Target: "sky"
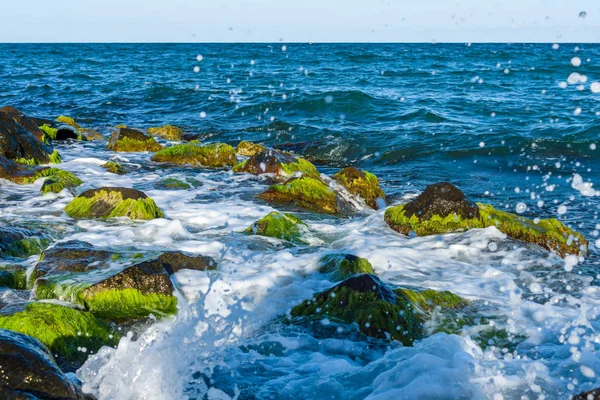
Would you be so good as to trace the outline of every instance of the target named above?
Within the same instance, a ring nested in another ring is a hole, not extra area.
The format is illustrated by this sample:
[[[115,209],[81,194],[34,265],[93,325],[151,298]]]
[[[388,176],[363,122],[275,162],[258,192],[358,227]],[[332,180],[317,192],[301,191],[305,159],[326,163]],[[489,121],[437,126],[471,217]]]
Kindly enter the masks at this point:
[[[303,0],[22,0],[16,1],[0,0],[0,11],[4,17],[0,26],[0,42],[457,42],[600,42],[600,0]]]

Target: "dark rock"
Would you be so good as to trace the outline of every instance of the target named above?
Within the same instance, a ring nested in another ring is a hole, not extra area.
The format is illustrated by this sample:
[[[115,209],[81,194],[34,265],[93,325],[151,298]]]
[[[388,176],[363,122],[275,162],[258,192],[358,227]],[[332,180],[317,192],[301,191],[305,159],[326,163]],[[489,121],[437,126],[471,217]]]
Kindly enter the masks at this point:
[[[80,194],[78,197],[91,198],[95,197],[98,193],[102,191],[111,192],[117,192],[121,194],[123,200],[130,199],[134,200],[147,198],[146,194],[138,190],[129,188],[113,187],[101,187],[103,188],[90,189]]]
[[[378,278],[374,275],[370,274],[363,274],[358,276],[352,277],[344,281],[325,292],[321,295],[326,298],[333,292],[343,288],[347,288],[355,292],[366,293],[373,293],[377,299],[392,303],[396,302],[397,298],[396,294],[391,290]]]
[[[579,394],[573,397],[572,400],[600,400],[600,387],[599,389],[595,389],[584,393]]]
[[[163,266],[170,275],[183,269],[188,269],[201,271],[212,270],[217,270],[217,263],[212,257],[200,255],[188,255],[181,252],[168,252],[159,256],[158,259],[163,265]]]
[[[74,240],[71,241],[57,243],[54,247],[47,249],[42,253],[41,260],[36,266],[34,276],[38,278],[49,274],[53,274],[65,272],[84,272],[97,269],[105,268],[113,255],[110,251],[95,249],[90,243]]]
[[[37,340],[26,335],[5,330],[0,330],[0,389],[0,398],[7,399],[47,399],[52,400],[89,399],[93,397],[84,395],[63,373],[56,364],[52,356],[45,346]]]
[[[0,227],[0,257],[4,256],[13,257],[27,257],[34,254],[39,254],[47,244],[47,240],[40,233],[33,230],[17,227],[3,226],[5,227]]]
[[[0,109],[0,156],[4,156],[11,160],[26,160],[31,163],[41,164],[45,164],[52,161],[51,156],[53,153],[53,147],[44,143],[39,139],[44,136],[35,123],[19,111],[11,107],[5,107]],[[21,123],[33,130],[39,134],[39,138],[25,127]]]
[[[255,154],[248,159],[236,165],[233,169],[234,172],[246,172],[254,175],[269,174],[273,174],[277,177],[287,178],[297,173],[301,173],[304,175],[318,178],[319,174],[314,165],[302,158],[297,157],[293,154],[272,149],[265,148],[264,150]]]
[[[0,178],[9,180],[19,184],[30,183],[45,170],[49,169],[49,167],[35,166],[18,163],[5,157],[5,156],[0,155]]]
[[[479,209],[476,203],[470,200],[455,186],[447,182],[442,182],[428,186],[415,200],[406,204],[404,208],[406,217],[409,218],[415,214],[422,220],[430,219],[432,216],[437,215],[443,218],[451,214],[455,214],[464,219],[468,219],[479,218]]]
[[[154,138],[134,129],[125,128],[121,128],[112,133],[106,148],[109,150],[121,152],[140,152],[144,151],[155,152],[160,150],[164,147],[158,144]]]
[[[142,192],[131,188],[107,187],[88,190],[80,194],[67,205],[65,211],[71,218],[107,218],[128,217],[132,219],[141,219],[148,220],[156,218],[162,218],[164,215],[152,199]]]

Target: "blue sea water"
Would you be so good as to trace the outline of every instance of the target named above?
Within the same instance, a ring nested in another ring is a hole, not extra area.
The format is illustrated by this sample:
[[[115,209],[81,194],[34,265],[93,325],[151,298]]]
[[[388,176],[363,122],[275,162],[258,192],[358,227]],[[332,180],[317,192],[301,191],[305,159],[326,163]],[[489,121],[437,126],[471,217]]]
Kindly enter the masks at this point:
[[[201,140],[237,144],[241,139],[290,148],[313,161],[324,174],[352,164],[377,174],[391,204],[419,193],[432,182],[451,181],[473,199],[533,218],[557,218],[583,233],[590,241],[590,253],[571,270],[555,255],[513,243],[490,229],[438,238],[404,238],[386,229],[381,212],[345,220],[307,216],[317,234],[315,250],[295,251],[271,244],[259,250],[231,234],[270,210],[251,196],[265,183],[220,172],[180,170],[168,172],[203,179],[205,187],[187,195],[148,191],[167,214],[162,224],[73,223],[59,213],[71,196],[59,195],[52,204],[21,188],[0,187],[0,222],[45,218],[65,224],[68,236],[112,246],[122,245],[199,251],[220,257],[224,278],[208,284],[207,277],[181,276],[183,292],[199,294],[175,323],[160,323],[140,341],[124,340],[118,348],[92,357],[78,375],[99,398],[227,398],[421,398],[560,399],[600,385],[600,253],[598,240],[600,195],[600,94],[591,90],[600,79],[600,45],[549,44],[270,44],[0,44],[0,105],[11,105],[31,116],[51,118],[64,114],[107,135],[119,124],[142,128],[170,123],[200,135]],[[324,339],[307,332],[288,331],[269,322],[288,311],[291,305],[332,284],[306,269],[320,252],[341,248],[369,258],[384,280],[454,290],[472,300],[492,305],[508,318],[507,327],[529,338],[514,351],[486,352],[465,335],[435,335],[408,349],[351,336]],[[119,161],[140,167],[138,174],[114,178],[104,175],[90,159],[109,159],[114,156],[95,143],[70,143],[58,147],[68,168],[88,177],[86,185],[113,183],[143,188],[167,173],[148,164],[148,155],[123,155]],[[238,292],[241,306],[226,295]],[[572,66],[573,57],[580,57],[582,66]],[[272,350],[239,351],[263,346]]]

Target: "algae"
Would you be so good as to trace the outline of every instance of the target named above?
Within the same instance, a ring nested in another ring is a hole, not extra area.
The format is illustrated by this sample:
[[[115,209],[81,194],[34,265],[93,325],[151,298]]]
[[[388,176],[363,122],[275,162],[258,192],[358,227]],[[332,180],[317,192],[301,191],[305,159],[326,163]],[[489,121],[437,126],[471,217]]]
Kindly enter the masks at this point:
[[[300,242],[301,233],[300,226],[307,226],[299,218],[291,214],[276,212],[278,211],[274,211],[257,221],[245,230],[245,233],[250,234],[272,237],[293,242]]]
[[[221,143],[215,143],[207,145],[189,144],[180,144],[169,147],[159,151],[152,156],[152,161],[159,162],[164,162],[176,164],[183,164],[196,165],[213,168],[220,168],[228,166],[233,166],[236,162],[235,149],[229,145]]]

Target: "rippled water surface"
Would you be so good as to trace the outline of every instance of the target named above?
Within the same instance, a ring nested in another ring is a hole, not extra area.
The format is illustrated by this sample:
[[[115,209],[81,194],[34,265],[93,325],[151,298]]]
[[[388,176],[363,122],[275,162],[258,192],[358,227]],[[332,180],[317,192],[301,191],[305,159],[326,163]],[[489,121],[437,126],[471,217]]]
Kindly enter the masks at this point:
[[[242,235],[241,231],[274,208],[253,198],[268,184],[256,177],[192,168],[168,168],[151,162],[149,153],[108,153],[99,142],[57,144],[64,161],[60,167],[74,172],[85,182],[83,188],[124,185],[145,191],[164,210],[166,218],[147,222],[70,220],[62,211],[73,196],[67,192],[41,197],[38,185],[0,184],[0,222],[45,225],[60,233],[60,239],[81,239],[101,246],[156,250],[176,249],[210,255],[220,262],[217,275],[182,270],[174,276],[182,294],[177,320],[160,322],[136,340],[123,338],[117,349],[104,348],[77,372],[87,389],[102,399],[226,399],[314,398],[345,399],[561,399],[600,386],[600,245],[598,241],[600,185],[600,94],[591,91],[593,82],[600,81],[600,45],[574,45],[485,44],[459,45],[287,44],[271,44],[162,44],[0,45],[0,105],[12,105],[32,116],[51,118],[64,114],[107,135],[119,124],[142,128],[171,122],[206,140],[236,144],[242,139],[290,148],[312,160],[324,174],[352,164],[377,174],[392,204],[418,194],[429,184],[448,179],[473,199],[515,212],[518,203],[527,217],[555,217],[583,233],[590,241],[590,253],[568,273],[563,259],[538,248],[513,241],[493,228],[434,237],[408,238],[391,231],[383,221],[383,212],[367,211],[346,220],[300,212],[311,228],[310,246],[289,246],[279,241]],[[502,318],[504,328],[527,339],[513,349],[482,349],[466,330],[463,335],[435,334],[410,347],[363,337],[354,332],[322,332],[278,322],[292,306],[333,284],[316,272],[316,260],[334,248],[369,258],[377,275],[387,282],[451,290]],[[156,190],[152,184],[166,177],[195,178],[205,185],[184,191]],[[124,176],[111,175],[98,165],[115,158],[132,171]],[[572,57],[582,58],[581,67],[571,66]]]

